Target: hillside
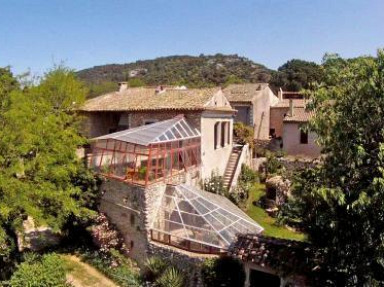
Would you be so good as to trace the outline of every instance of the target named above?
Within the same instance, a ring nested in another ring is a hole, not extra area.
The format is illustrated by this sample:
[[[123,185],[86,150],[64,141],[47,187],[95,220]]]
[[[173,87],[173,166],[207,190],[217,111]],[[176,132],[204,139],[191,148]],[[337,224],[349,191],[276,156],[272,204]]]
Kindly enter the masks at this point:
[[[271,77],[271,71],[263,65],[255,63],[249,59],[235,55],[227,55],[217,54],[212,56],[201,55],[197,57],[193,56],[175,56],[163,57],[151,60],[141,60],[133,63],[104,65],[82,70],[77,72],[79,78],[85,81],[92,86],[98,85],[111,86],[111,82],[128,81],[133,85],[157,85],[161,84],[172,85],[186,85],[189,87],[201,87],[222,85],[227,83],[246,82],[268,82]]]

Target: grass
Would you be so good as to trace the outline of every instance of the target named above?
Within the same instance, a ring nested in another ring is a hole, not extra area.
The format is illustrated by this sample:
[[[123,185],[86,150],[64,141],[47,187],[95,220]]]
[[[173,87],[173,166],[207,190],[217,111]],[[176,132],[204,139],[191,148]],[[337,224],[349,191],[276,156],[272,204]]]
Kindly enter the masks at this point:
[[[277,225],[275,218],[269,216],[266,211],[262,208],[253,204],[254,201],[257,201],[265,194],[266,190],[265,184],[257,183],[250,190],[246,208],[246,213],[264,228],[264,235],[274,237],[293,240],[304,241],[306,240],[306,235],[302,233],[296,232],[285,227]]]
[[[71,282],[73,280],[72,284],[75,286],[90,287],[100,286],[101,283],[103,287],[106,286],[110,287],[117,286],[111,281],[101,273],[94,268],[88,265],[87,263],[81,262],[80,258],[76,257],[72,255],[62,255],[62,257],[65,261],[65,263],[69,270],[68,274]]]

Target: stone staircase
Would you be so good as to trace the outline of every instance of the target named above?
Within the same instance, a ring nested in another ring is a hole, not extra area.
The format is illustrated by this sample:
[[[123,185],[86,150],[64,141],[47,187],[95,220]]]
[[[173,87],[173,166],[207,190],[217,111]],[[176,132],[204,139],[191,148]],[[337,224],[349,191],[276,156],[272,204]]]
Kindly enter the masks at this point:
[[[223,177],[224,185],[225,188],[229,189],[232,182],[235,171],[238,164],[239,159],[241,154],[241,147],[233,147],[232,152],[228,161],[225,172]]]

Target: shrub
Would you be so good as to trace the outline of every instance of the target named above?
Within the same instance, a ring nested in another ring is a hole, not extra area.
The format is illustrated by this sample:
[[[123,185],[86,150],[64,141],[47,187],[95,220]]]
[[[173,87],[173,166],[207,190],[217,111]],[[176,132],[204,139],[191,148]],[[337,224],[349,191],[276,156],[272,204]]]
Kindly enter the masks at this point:
[[[239,179],[241,181],[254,184],[255,183],[259,182],[259,176],[257,172],[253,170],[248,166],[244,164],[242,166],[241,173]]]
[[[167,266],[166,262],[165,262],[159,257],[154,256],[146,260],[144,267],[143,276],[145,280],[153,282],[154,281],[163,273]]]
[[[26,258],[26,261],[20,264],[8,283],[12,287],[22,287],[26,286],[33,287],[65,287],[69,285],[66,282],[66,275],[67,269],[63,260],[57,254],[51,253],[41,257],[37,255],[31,255]]]
[[[185,279],[183,275],[179,270],[174,267],[168,267],[156,281],[156,284],[160,287],[183,287]]]
[[[202,270],[202,278],[204,286],[210,287],[229,286],[243,286],[245,281],[245,272],[242,263],[238,260],[228,256],[215,259],[208,259],[203,263]]]
[[[239,122],[234,124],[234,135],[236,139],[237,142],[242,145],[249,144],[249,145],[252,149],[254,145],[254,131],[252,127],[250,126],[248,126],[241,122]]]
[[[283,165],[282,164],[273,153],[271,153],[267,155],[266,168],[267,175],[268,174],[275,174],[282,170],[283,169]]]
[[[222,176],[217,175],[217,173],[213,171],[212,170],[211,176],[210,178],[206,178],[204,181],[203,188],[204,190],[209,192],[218,194],[222,195],[226,195],[227,194],[227,190],[224,186],[224,182]]]
[[[82,259],[97,269],[102,273],[121,286],[126,287],[141,286],[139,276],[136,265],[131,260],[120,253],[117,250],[111,249],[110,252],[90,251],[83,251],[81,254]]]
[[[91,234],[95,245],[99,247],[101,251],[106,252],[112,249],[117,248],[123,248],[123,241],[120,236],[117,230],[109,223],[108,219],[105,214],[99,214],[95,220],[96,224],[91,227]]]

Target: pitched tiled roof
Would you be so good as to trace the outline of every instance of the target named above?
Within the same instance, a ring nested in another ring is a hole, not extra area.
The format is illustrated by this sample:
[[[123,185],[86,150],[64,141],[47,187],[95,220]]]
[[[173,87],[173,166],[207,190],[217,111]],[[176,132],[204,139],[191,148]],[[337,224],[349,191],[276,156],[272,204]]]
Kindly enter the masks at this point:
[[[287,114],[284,118],[284,122],[307,122],[312,118],[313,114],[313,112],[307,111],[305,108],[301,107],[294,107],[292,116],[287,113]]]
[[[253,263],[263,267],[265,266],[277,270],[282,270],[287,273],[305,274],[310,272],[315,266],[315,254],[313,249],[308,243],[290,240],[279,239],[260,235],[250,234],[238,235],[237,241],[229,248],[229,254],[245,262]]]
[[[255,97],[259,95],[263,92],[264,88],[268,87],[268,83],[259,83],[251,84],[247,83],[249,84],[234,84],[230,85],[226,88],[223,91],[227,99],[231,102],[252,102],[255,98]]]
[[[209,103],[215,93],[216,94],[221,88],[199,89],[189,89],[185,90],[175,89],[167,89],[157,94],[155,88],[142,88],[129,88],[123,91],[109,93],[89,100],[79,109],[83,111],[90,111],[94,112],[101,111],[133,111],[156,110],[198,110],[211,109]],[[222,108],[223,109],[232,110],[231,106]]]
[[[280,101],[275,105],[271,108],[288,108],[290,105],[290,99],[282,99],[284,100]],[[296,107],[301,107],[301,108],[305,107],[308,102],[308,100],[300,99],[292,99],[295,108]]]

